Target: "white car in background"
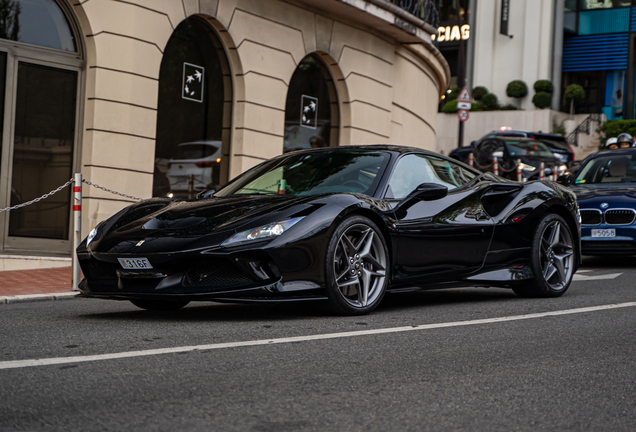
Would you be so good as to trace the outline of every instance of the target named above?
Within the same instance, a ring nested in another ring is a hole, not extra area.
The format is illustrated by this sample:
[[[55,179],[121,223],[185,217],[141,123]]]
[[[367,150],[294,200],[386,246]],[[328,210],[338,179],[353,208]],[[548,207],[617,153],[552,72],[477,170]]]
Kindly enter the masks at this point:
[[[222,145],[221,141],[198,141],[179,144],[175,154],[168,163],[168,169],[166,175],[170,184],[170,193],[175,197],[184,198],[188,198],[189,185],[190,175],[193,179],[193,198],[197,193],[210,188],[214,188],[219,181],[220,164],[222,155],[221,152]]]

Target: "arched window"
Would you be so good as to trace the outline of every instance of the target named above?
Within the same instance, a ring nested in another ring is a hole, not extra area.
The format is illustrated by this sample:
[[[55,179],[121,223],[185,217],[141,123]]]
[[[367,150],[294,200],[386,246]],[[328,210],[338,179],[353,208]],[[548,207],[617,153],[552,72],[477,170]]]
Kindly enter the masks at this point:
[[[76,166],[78,127],[77,115],[82,68],[81,49],[69,19],[70,8],[54,0],[2,0],[0,4],[0,116],[12,119],[12,128],[4,128],[5,121],[0,121],[0,136],[2,140],[0,171],[9,175],[0,176],[0,208],[20,204],[38,197],[56,188],[70,179]],[[70,193],[59,193],[32,205],[0,214],[0,250],[41,250],[63,252],[70,252]]]
[[[209,24],[199,17],[190,17],[179,24],[166,45],[160,70],[153,196],[173,196],[186,198],[206,189],[215,189],[227,182],[227,172],[229,165],[229,119],[224,118],[230,110],[224,110],[224,106],[231,103],[232,98],[228,64],[221,43]]]
[[[308,55],[301,61],[291,79],[286,102],[285,121],[284,152],[305,148],[337,146],[339,134],[339,117],[338,100],[332,76],[323,61],[317,55]]]
[[[5,0],[0,2],[0,38],[51,48],[73,52],[77,52],[77,46],[67,19],[57,3],[53,0]]]

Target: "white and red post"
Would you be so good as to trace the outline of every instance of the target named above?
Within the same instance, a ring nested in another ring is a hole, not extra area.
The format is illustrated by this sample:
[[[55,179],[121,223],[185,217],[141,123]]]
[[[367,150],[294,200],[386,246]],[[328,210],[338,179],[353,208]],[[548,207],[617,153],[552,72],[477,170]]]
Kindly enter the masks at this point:
[[[474,167],[474,155],[472,152],[469,154],[469,158],[468,162],[469,166]]]
[[[493,163],[493,170],[495,175],[499,175],[499,168],[498,159],[495,155]]]
[[[521,160],[519,159],[517,159],[516,173],[517,175],[517,181],[520,182],[522,181],[522,175]]]
[[[545,166],[544,162],[542,162],[541,161],[540,166],[539,180],[544,180]]]
[[[72,256],[73,260],[72,265],[72,290],[77,292],[81,277],[81,271],[79,265],[76,251],[81,241],[81,221],[82,199],[82,173],[76,173],[74,177],[73,190],[73,203],[72,208],[74,220],[73,228],[74,230],[72,252]]]

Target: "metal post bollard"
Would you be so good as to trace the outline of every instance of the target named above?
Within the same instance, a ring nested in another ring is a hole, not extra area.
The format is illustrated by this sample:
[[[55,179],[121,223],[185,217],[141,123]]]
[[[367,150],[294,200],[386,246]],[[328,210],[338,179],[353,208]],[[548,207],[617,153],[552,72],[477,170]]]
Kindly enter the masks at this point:
[[[520,182],[522,181],[522,177],[521,160],[519,159],[517,159],[517,164],[516,168],[517,176],[517,181]]]
[[[81,277],[81,272],[76,251],[81,241],[81,221],[82,199],[82,173],[76,173],[74,177],[73,192],[73,203],[72,208],[74,219],[74,228],[72,258],[73,258],[72,265],[72,290],[77,292]]]
[[[469,154],[469,158],[468,162],[469,166],[474,167],[474,156],[472,152]]]
[[[545,165],[544,162],[541,162],[540,165],[539,180],[544,180]]]
[[[499,175],[499,170],[498,159],[495,155],[493,162],[493,170],[495,175]]]
[[[188,199],[193,199],[194,191],[194,176],[192,173],[190,176],[189,174],[188,191]]]

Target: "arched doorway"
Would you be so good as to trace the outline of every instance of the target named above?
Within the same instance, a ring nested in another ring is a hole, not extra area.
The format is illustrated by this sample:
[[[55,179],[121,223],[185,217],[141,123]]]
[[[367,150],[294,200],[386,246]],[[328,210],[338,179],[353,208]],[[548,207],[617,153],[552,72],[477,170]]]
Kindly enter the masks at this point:
[[[83,51],[78,29],[71,17],[70,7],[61,1],[49,0],[13,0],[0,3],[0,14],[3,18],[0,28],[0,104],[2,148],[0,159],[0,208],[17,205],[34,199],[47,193],[68,181],[77,165],[77,144],[79,133],[78,113]],[[61,192],[32,205],[0,214],[0,246],[3,251],[22,250],[68,253],[70,249],[70,193]]]
[[[230,127],[232,89],[228,62],[222,45],[210,24],[200,17],[194,16],[181,22],[171,36],[165,49],[160,69],[153,196],[170,196],[188,198],[205,189],[215,189],[227,182],[229,165]]]
[[[334,81],[329,70],[320,57],[311,53],[302,60],[291,78],[286,102],[285,121],[284,152],[305,148],[339,146],[339,103]]]

